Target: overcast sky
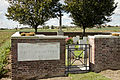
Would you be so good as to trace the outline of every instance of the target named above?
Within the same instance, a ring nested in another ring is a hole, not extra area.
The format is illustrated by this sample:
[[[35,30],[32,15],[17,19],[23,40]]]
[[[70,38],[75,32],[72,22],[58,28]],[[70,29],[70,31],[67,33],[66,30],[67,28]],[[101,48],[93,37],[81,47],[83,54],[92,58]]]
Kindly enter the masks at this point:
[[[0,28],[13,28],[18,27],[16,26],[20,24],[17,22],[11,21],[13,20],[8,20],[5,15],[6,12],[7,14],[7,9],[9,4],[8,3],[6,0],[0,0]],[[114,25],[120,25],[120,0],[115,0],[115,2],[118,2],[118,6],[114,12],[116,14],[112,15],[112,21],[107,24]],[[69,14],[64,13],[64,15],[62,19],[62,24],[65,25],[72,26],[71,21],[72,23],[72,19],[70,17],[69,19]],[[45,25],[51,25],[58,26],[59,24],[59,20],[55,18],[56,19],[51,19],[45,23],[47,24]],[[19,27],[23,27],[23,25],[22,25]],[[61,0],[62,2],[65,0]]]

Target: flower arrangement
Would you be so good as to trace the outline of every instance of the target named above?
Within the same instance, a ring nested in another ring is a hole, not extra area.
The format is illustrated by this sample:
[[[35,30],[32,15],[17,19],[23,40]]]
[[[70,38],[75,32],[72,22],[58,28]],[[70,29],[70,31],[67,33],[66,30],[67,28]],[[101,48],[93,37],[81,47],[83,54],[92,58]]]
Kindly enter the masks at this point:
[[[25,33],[24,32],[19,35],[24,36],[25,36]]]
[[[66,44],[73,44],[73,41],[72,37],[67,37],[69,38],[66,38],[65,42],[66,40]]]
[[[118,33],[112,33],[112,36],[120,36],[120,34]]]
[[[26,33],[24,32],[19,35],[24,36],[34,36],[36,34],[34,32]]]

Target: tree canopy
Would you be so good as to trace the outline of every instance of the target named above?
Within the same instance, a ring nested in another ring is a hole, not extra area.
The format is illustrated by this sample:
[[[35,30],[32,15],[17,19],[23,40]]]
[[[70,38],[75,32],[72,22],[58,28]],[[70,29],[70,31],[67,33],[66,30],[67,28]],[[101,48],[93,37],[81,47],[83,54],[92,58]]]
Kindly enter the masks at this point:
[[[111,21],[111,17],[110,17],[113,13],[113,12],[117,6],[117,3],[114,2],[114,0],[65,0],[66,5],[65,6],[66,11],[69,12],[70,12],[70,16],[72,17],[73,23],[74,24],[79,26],[83,28],[83,37],[85,34],[85,28],[89,27],[93,27],[93,26],[98,24],[98,25]]]
[[[51,18],[53,18],[57,16],[55,13],[56,13],[56,7],[59,0],[12,0],[14,1],[8,0],[10,1],[10,5],[8,9],[8,13],[6,14],[7,18],[13,20],[13,21],[17,21],[21,24],[26,25],[28,25],[34,28],[36,33],[37,31],[37,27],[40,25],[42,25]]]

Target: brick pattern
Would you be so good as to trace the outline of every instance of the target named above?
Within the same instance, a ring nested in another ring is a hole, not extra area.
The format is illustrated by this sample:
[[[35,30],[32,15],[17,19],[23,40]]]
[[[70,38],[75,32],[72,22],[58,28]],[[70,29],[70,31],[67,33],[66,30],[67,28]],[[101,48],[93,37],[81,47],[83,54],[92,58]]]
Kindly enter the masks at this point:
[[[91,38],[90,37],[89,42],[92,47],[91,50],[91,54],[90,67],[92,71],[99,72],[103,70],[110,69],[115,70],[120,69],[120,38]]]
[[[50,39],[52,40],[48,39],[49,40],[45,39],[47,40],[40,39],[42,40],[38,39],[14,39],[10,40],[12,41],[11,47],[12,45],[12,51],[11,55],[12,59],[12,80],[30,80],[28,79],[36,80],[40,78],[48,77],[59,76],[63,76],[65,71],[65,40],[63,39]],[[31,61],[17,61],[17,43],[41,43],[43,42],[60,42],[60,60],[47,60]]]

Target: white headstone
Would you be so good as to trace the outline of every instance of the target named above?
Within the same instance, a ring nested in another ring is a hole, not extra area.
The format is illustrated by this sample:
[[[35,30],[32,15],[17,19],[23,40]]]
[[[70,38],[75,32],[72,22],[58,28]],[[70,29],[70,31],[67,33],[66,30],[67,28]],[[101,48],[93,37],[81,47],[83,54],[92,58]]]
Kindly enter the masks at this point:
[[[79,39],[81,37],[78,36],[76,36],[79,41]]]
[[[78,40],[79,42],[79,37],[73,37],[73,43],[76,44],[77,44]]]
[[[79,40],[79,43],[82,44],[87,44],[88,38],[87,37],[83,37],[83,40]]]
[[[83,39],[85,42],[86,44],[88,40],[88,37],[83,37]]]

